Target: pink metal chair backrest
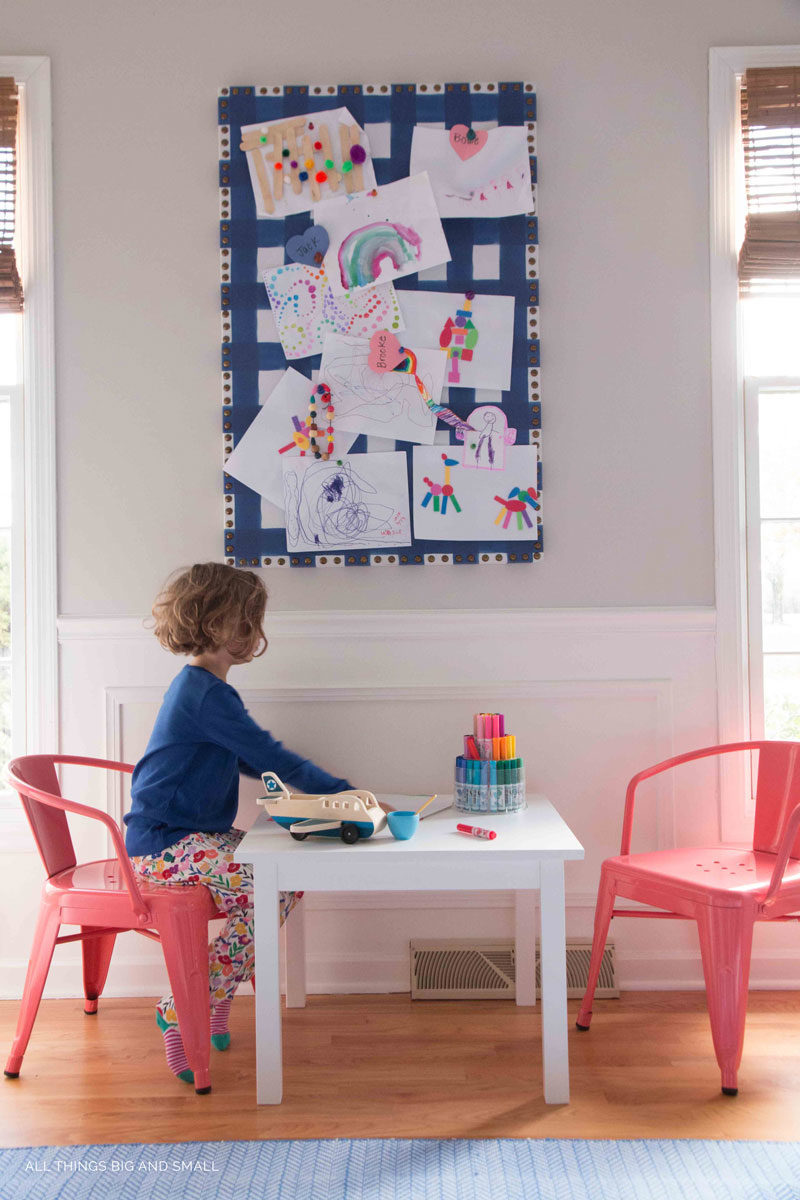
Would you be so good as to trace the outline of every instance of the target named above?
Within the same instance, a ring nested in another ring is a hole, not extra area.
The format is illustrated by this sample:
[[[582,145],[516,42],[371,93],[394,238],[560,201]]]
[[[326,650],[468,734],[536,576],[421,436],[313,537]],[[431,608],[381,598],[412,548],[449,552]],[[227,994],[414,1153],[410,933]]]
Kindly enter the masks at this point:
[[[755,818],[753,836],[753,850],[760,852],[777,853],[789,816],[800,802],[800,742],[789,742],[769,741],[753,743],[759,750]],[[800,831],[789,849],[790,858],[800,858]]]
[[[75,866],[76,858],[65,810],[48,804],[17,788],[48,877]],[[11,783],[16,777],[42,792],[61,797],[61,792],[53,755],[31,755],[14,760],[10,765]]]

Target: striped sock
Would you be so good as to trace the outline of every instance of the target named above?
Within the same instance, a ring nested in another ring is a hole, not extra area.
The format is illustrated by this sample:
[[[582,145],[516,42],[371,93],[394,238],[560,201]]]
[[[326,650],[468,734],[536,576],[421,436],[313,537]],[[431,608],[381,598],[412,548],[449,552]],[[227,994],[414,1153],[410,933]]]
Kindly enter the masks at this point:
[[[218,1050],[222,1051],[227,1050],[230,1044],[230,1033],[228,1029],[228,1021],[231,1004],[231,997],[219,1002],[211,1011],[211,1043]]]
[[[156,1020],[164,1038],[166,1058],[169,1069],[181,1080],[188,1083],[194,1083],[194,1076],[187,1059],[178,1026],[167,1022],[160,1008],[156,1008]]]

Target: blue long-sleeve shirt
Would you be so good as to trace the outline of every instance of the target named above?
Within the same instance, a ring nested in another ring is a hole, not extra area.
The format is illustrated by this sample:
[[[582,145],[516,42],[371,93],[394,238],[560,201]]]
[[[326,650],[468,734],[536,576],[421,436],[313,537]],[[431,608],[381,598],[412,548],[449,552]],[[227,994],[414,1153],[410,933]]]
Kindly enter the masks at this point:
[[[168,688],[144,755],[133,771],[131,811],[125,815],[127,852],[132,856],[156,854],[191,833],[229,831],[237,812],[239,772],[258,778],[264,771],[273,771],[295,791],[321,793],[349,790],[349,782],[332,776],[307,759],[287,749],[249,716],[237,691],[205,668],[186,665]]]

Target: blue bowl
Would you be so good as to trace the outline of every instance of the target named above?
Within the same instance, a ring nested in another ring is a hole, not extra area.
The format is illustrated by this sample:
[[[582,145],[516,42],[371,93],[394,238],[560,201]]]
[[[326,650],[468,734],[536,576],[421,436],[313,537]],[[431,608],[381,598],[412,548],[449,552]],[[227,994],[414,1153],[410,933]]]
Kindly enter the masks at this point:
[[[394,838],[398,840],[409,840],[416,831],[420,820],[418,813],[413,811],[393,811],[387,813],[387,820],[389,828]]]

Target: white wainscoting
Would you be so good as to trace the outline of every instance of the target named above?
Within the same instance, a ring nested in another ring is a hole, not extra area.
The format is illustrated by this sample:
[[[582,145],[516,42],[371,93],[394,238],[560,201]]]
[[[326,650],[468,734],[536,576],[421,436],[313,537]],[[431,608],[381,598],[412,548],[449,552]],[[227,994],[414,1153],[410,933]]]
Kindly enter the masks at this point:
[[[618,849],[625,785],[635,771],[674,753],[716,741],[715,621],[710,609],[498,611],[276,612],[268,618],[270,645],[267,655],[230,676],[255,718],[282,740],[353,782],[377,791],[450,791],[453,759],[476,709],[502,710],[526,760],[529,787],[548,795],[586,847],[586,861],[567,866],[568,935],[590,934],[600,861]],[[415,936],[512,936],[513,910],[510,894],[312,895],[306,897],[310,991],[373,992],[409,990],[408,941]],[[62,751],[133,761],[142,753],[163,692],[182,663],[161,649],[139,619],[81,617],[59,621]],[[641,788],[634,846],[664,846],[718,839],[722,810],[715,767],[707,762],[686,768],[677,781],[661,778]],[[618,922],[614,930],[622,988],[702,987],[696,936],[689,927],[644,922]],[[156,946],[129,936],[118,943],[106,992],[116,995],[156,995],[166,984]],[[25,878],[17,878],[18,903],[29,910],[18,934],[7,931],[0,952],[4,994],[19,994],[38,887],[36,859],[24,854]],[[752,979],[756,986],[800,986],[800,977],[786,930],[758,930]],[[119,819],[128,801],[116,782],[68,775],[64,783]],[[80,995],[78,951],[69,945],[57,951],[48,991],[52,995]],[[101,857],[107,854],[103,836],[85,829],[77,839],[79,856]],[[248,825],[256,813],[257,782],[242,784],[239,824]]]

